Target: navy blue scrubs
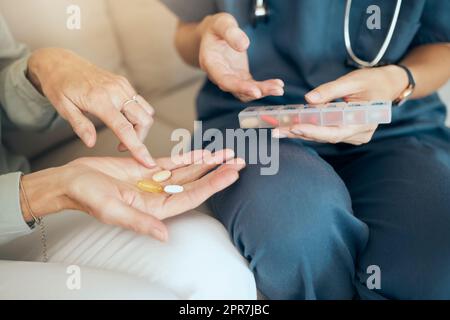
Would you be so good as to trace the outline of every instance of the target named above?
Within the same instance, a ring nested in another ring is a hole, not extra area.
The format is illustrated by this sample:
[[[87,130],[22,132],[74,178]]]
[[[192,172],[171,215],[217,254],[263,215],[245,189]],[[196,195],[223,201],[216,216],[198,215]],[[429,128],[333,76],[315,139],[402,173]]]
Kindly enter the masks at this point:
[[[213,197],[210,202],[212,209],[229,231],[235,244],[250,263],[261,292],[271,299],[450,299],[450,131],[444,124],[447,111],[436,93],[425,98],[408,102],[395,110],[393,123],[379,128],[371,143],[359,147],[342,144],[336,145],[309,143],[298,140],[281,140],[280,145],[280,172],[274,176],[260,176],[260,166],[253,165],[244,170],[238,183]],[[257,80],[280,78],[286,82],[285,97],[270,97],[250,104],[261,105],[303,103],[305,93],[356,69],[348,61],[343,32],[345,1],[327,0],[268,0],[272,16],[267,24],[251,27],[251,0],[194,0],[188,1],[164,0],[185,22],[198,21],[208,14],[225,11],[234,15],[251,40],[249,55],[252,73]],[[450,0],[409,0],[404,1],[392,43],[383,59],[383,63],[398,63],[412,48],[425,44],[450,41]],[[353,0],[350,27],[352,45],[356,54],[366,60],[372,60],[383,43],[392,18],[396,1],[388,0]],[[198,114],[205,128],[238,128],[237,114],[246,106],[207,80],[198,97]],[[370,30],[366,27],[367,7],[374,4],[381,8],[382,30]],[[381,272],[381,289],[368,288],[366,281],[372,272],[371,266],[378,266]]]

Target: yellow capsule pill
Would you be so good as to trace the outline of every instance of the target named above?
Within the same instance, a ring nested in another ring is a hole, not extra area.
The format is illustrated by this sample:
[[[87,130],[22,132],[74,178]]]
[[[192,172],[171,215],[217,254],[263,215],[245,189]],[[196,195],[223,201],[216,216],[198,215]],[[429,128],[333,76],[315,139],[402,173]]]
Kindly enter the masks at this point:
[[[164,182],[168,180],[169,180],[172,175],[172,172],[167,170],[162,171],[158,172],[153,175],[152,180],[159,183]]]
[[[138,182],[137,187],[142,191],[152,193],[161,193],[164,191],[163,187],[159,184],[152,181],[144,180]]]

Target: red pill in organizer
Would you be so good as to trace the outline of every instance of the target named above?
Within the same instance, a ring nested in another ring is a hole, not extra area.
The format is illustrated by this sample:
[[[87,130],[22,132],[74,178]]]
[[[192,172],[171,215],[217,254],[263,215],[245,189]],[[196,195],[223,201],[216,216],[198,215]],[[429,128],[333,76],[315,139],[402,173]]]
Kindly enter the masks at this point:
[[[274,127],[278,127],[279,125],[279,120],[276,118],[272,116],[264,115],[260,115],[261,120]]]

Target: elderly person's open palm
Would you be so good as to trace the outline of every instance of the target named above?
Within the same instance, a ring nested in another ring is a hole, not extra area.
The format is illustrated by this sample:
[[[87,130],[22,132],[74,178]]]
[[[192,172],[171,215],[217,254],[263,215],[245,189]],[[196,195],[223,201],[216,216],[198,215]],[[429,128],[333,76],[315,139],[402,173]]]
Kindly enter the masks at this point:
[[[147,169],[132,158],[81,158],[61,167],[47,170],[24,176],[22,181],[33,215],[38,218],[66,209],[75,209],[88,213],[104,223],[121,226],[141,234],[150,235],[161,241],[168,240],[168,231],[162,220],[175,216],[197,207],[214,194],[228,187],[238,179],[240,170],[244,168],[245,162],[240,159],[233,159],[235,153],[230,150],[219,151],[214,154],[201,150],[171,158],[157,159],[157,168]],[[171,195],[164,192],[146,192],[138,188],[138,182],[144,180],[151,181],[153,175],[162,170],[171,171],[171,177],[161,185],[181,185],[185,192]],[[27,221],[33,221],[32,213],[24,211],[24,216]],[[44,196],[42,192],[44,184],[46,187]]]

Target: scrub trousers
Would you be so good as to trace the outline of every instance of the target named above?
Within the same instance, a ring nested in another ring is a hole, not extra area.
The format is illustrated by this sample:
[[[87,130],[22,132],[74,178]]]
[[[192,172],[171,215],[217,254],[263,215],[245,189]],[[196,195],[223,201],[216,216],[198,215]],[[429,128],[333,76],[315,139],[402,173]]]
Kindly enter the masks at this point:
[[[335,151],[322,153],[302,140],[280,139],[280,170],[275,176],[261,176],[259,165],[250,165],[242,171],[240,180],[234,185],[210,199],[210,205],[218,218],[228,230],[236,246],[248,261],[256,279],[259,290],[269,299],[450,299],[450,129],[442,127],[409,135],[379,139],[361,147],[345,145],[328,146]]]

